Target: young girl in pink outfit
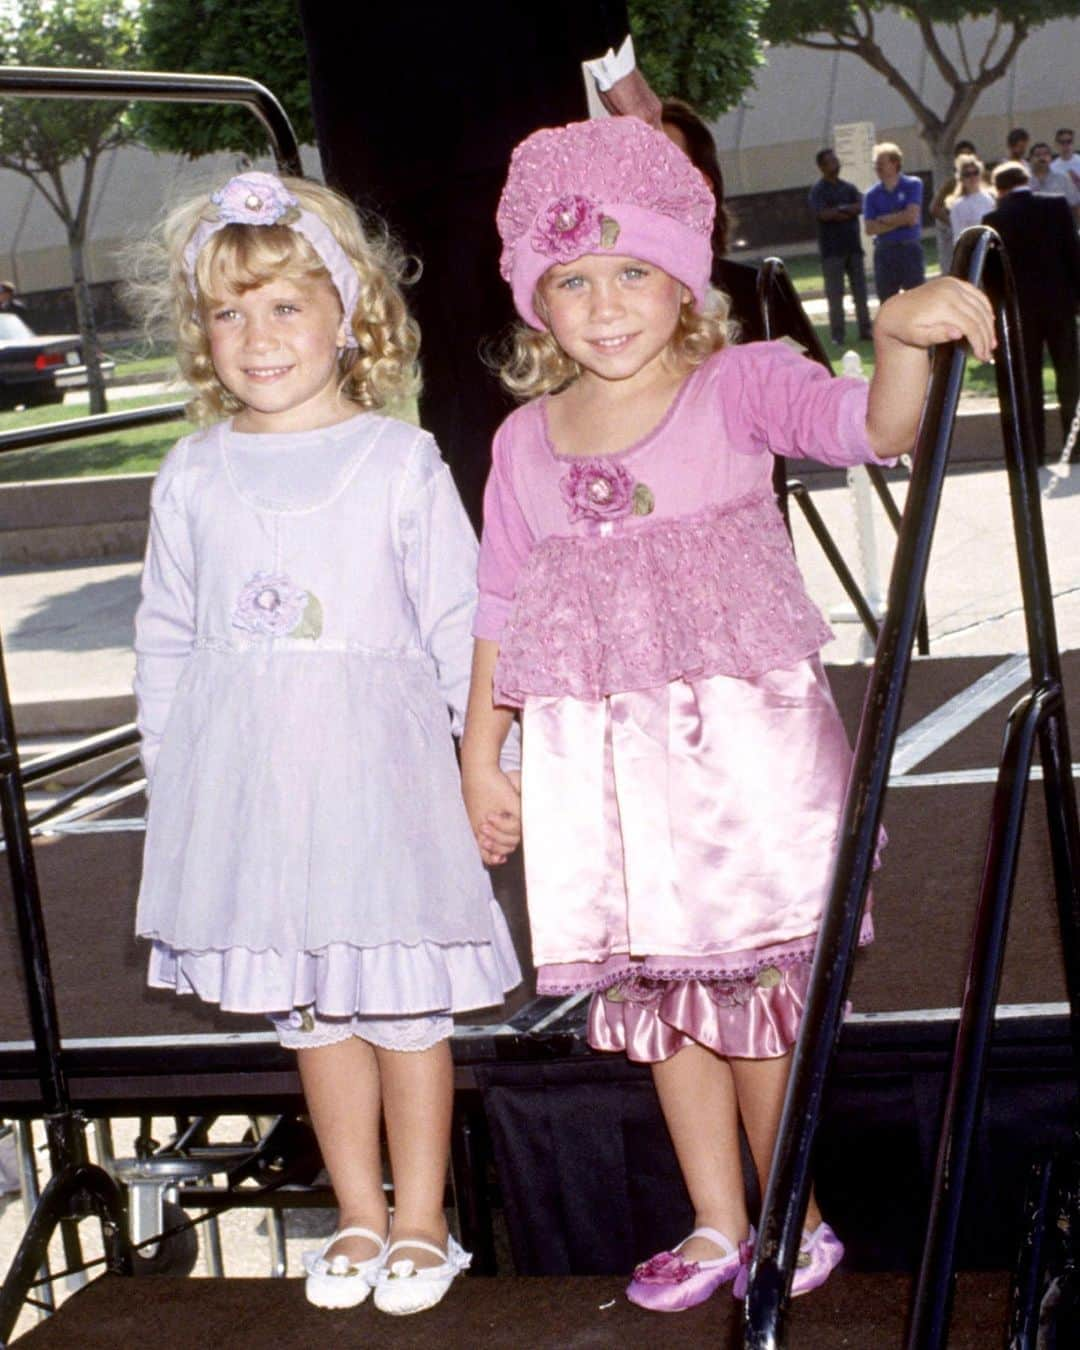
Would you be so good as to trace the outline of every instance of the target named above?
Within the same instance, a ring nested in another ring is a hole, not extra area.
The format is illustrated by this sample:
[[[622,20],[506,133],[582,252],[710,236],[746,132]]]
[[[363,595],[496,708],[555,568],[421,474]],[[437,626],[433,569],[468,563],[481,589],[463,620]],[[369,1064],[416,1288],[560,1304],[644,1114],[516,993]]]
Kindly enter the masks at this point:
[[[436,1304],[470,1260],[447,1231],[443,1206],[453,1094],[452,1013],[498,1003],[520,977],[510,938],[479,857],[463,804],[450,730],[464,711],[472,644],[477,542],[432,437],[382,411],[415,387],[417,335],[398,287],[401,259],[378,231],[365,232],[348,202],[318,184],[254,172],[182,207],[165,226],[166,273],[156,292],[171,321],[200,429],[168,454],[153,487],[150,537],[136,627],[138,722],[151,797],[136,930],[151,942],[150,983],[239,1011],[270,1015],[284,1046],[296,1049],[306,1100],[340,1208],[340,1230],[307,1259],[307,1298],[323,1307],[352,1307],[371,1294],[380,1310],[405,1315]],[[380,1142],[383,1119],[395,1186],[393,1225],[389,1227]]]
[[[830,632],[805,592],[771,488],[772,455],[809,456],[837,466],[889,458],[911,449],[925,392],[928,346],[964,336],[983,359],[993,349],[992,311],[977,290],[947,277],[893,298],[879,312],[873,384],[835,378],[782,343],[729,344],[723,298],[708,295],[713,197],[706,181],[666,137],[629,117],[538,131],[516,149],[498,211],[503,270],[523,322],[503,378],[526,402],[498,430],[485,502],[474,667],[463,752],[466,801],[483,851],[502,852],[485,821],[514,798],[496,760],[516,708],[522,709],[524,759],[521,800],[530,922],[540,993],[590,991],[589,1044],[648,1062],[697,1218],[692,1235],[637,1268],[627,1294],[645,1307],[672,1311],[698,1303],[741,1271],[750,1233],[740,1161],[740,1120],[763,1185],[770,1162],[828,882],[850,751],[817,654]],[[812,1201],[793,1292],[820,1285],[843,1251]]]

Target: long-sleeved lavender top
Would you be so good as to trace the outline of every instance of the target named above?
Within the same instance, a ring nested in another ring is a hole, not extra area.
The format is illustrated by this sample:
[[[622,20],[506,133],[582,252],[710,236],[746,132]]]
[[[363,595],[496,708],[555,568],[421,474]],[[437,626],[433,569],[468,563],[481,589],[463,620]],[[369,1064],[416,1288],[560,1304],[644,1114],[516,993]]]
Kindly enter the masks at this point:
[[[819,649],[830,634],[803,588],[771,491],[772,455],[812,458],[837,467],[876,460],[866,434],[867,385],[861,380],[837,379],[780,341],[726,347],[690,373],[661,422],[640,440],[615,454],[585,459],[557,455],[548,432],[545,397],[509,415],[496,434],[485,503],[475,636],[501,642],[496,696],[515,705],[527,694],[596,697],[621,689],[649,687],[676,677],[718,673],[753,675]]]

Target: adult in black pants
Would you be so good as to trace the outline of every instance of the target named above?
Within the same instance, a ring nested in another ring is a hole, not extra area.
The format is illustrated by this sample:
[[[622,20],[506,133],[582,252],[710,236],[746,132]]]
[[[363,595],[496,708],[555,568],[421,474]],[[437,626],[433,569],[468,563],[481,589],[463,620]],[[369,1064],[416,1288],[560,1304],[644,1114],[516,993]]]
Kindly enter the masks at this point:
[[[1065,198],[1032,193],[1026,166],[1014,161],[998,166],[992,175],[999,206],[984,217],[982,223],[994,227],[1005,243],[1016,284],[1025,361],[1032,402],[1035,437],[1040,462],[1045,461],[1045,424],[1042,376],[1043,349],[1045,344],[1055,372],[1063,433],[1067,437],[1080,395],[1076,310],[1080,300],[1080,242]],[[1071,459],[1080,459],[1075,448]]]
[[[625,0],[550,0],[543,5],[474,0],[468,4],[332,5],[323,0],[299,0],[307,45],[317,137],[326,180],[362,207],[382,214],[409,251],[421,259],[423,276],[407,298],[423,332],[421,421],[437,438],[469,512],[477,526],[493,431],[512,406],[483,362],[482,349],[500,336],[515,317],[507,288],[499,280],[495,210],[513,147],[535,128],[588,117],[581,62],[619,48],[628,31]]]

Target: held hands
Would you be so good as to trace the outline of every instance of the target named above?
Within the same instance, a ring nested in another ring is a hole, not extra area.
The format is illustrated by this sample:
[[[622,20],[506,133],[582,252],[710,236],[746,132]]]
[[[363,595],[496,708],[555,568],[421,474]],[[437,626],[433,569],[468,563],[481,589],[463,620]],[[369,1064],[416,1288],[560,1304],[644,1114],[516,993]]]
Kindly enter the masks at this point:
[[[462,787],[467,812],[483,861],[487,865],[501,865],[519,844],[521,837],[520,774],[515,771],[508,773],[493,765],[489,767],[464,769]]]
[[[940,277],[892,297],[881,306],[874,325],[875,343],[881,345],[895,343],[906,347],[924,349],[948,341],[967,340],[976,359],[989,361],[997,344],[992,307],[983,293],[968,282],[952,277]]]

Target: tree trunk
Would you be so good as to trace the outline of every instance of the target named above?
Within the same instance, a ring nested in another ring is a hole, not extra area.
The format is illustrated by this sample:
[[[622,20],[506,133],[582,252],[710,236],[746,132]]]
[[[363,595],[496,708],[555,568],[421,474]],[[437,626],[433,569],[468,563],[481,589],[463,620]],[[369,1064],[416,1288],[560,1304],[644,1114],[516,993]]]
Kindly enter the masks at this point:
[[[91,414],[103,413],[107,411],[105,384],[100,365],[97,336],[92,304],[86,277],[83,248],[84,241],[76,226],[68,230],[68,237],[74,296],[83,357],[87,372],[90,407]]]

